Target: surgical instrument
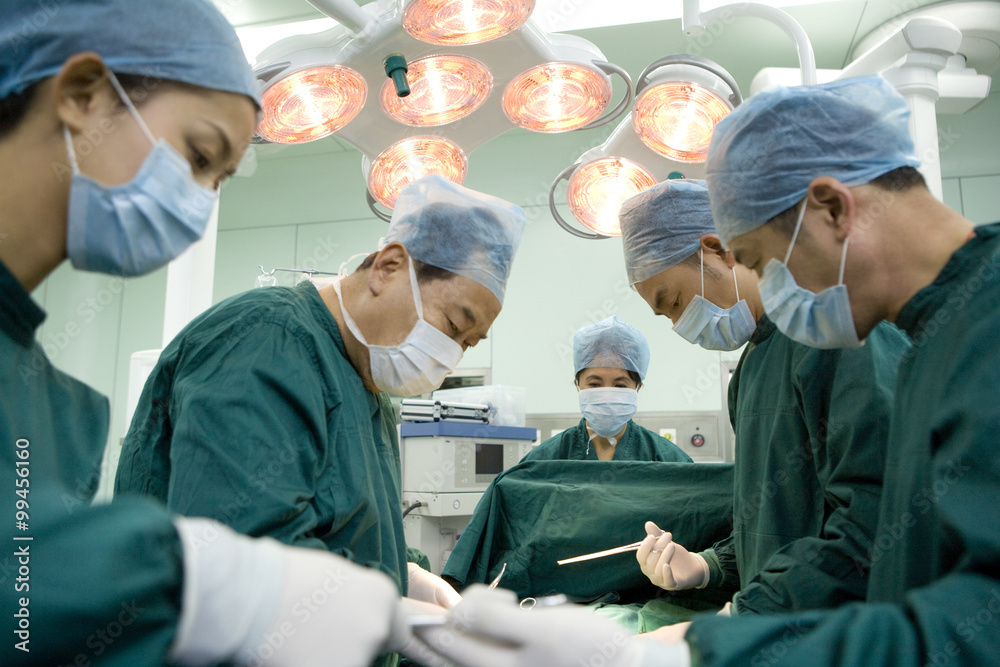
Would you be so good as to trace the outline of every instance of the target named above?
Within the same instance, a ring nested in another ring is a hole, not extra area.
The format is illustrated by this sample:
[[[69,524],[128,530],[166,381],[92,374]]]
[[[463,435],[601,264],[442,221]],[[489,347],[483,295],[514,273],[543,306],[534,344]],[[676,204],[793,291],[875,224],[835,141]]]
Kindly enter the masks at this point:
[[[583,555],[557,561],[557,565],[562,565],[577,562],[595,559],[616,554],[639,550],[642,541],[598,552]]]

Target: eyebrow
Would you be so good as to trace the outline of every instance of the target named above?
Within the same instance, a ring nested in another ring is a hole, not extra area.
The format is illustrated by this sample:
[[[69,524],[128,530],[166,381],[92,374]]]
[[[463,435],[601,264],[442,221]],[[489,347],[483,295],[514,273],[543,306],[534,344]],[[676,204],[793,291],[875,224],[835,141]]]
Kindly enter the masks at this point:
[[[472,311],[468,307],[462,306],[461,309],[463,315],[466,319],[468,328],[471,328],[475,326],[477,322],[477,319]],[[483,334],[478,338],[481,340],[486,340],[488,335]]]
[[[232,144],[228,136],[221,126],[211,119],[205,118],[205,122],[212,128],[214,129],[220,138],[223,146],[223,153],[227,156],[233,154]]]
[[[657,312],[665,313],[667,309],[665,306],[665,301],[667,301],[669,297],[669,288],[663,287],[656,293],[655,304]]]

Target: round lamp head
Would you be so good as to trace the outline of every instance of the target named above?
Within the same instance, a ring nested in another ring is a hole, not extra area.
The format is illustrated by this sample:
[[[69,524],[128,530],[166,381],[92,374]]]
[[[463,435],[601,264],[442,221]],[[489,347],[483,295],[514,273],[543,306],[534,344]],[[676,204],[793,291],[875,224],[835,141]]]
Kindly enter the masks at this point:
[[[265,91],[262,97],[263,115],[257,131],[260,135],[271,142],[289,144],[308,142],[330,135],[348,124],[364,106],[367,90],[364,78],[358,73],[348,68],[339,66],[325,66],[303,70],[281,79]]]
[[[534,8],[534,0],[414,0],[404,9],[403,26],[408,33],[418,40],[437,45],[462,45],[475,44],[492,40],[516,30],[528,19]]]
[[[732,89],[714,73],[690,64],[664,65],[652,73],[649,84],[639,90],[632,112],[633,127],[640,138],[648,147],[661,155],[680,162],[690,163],[705,162],[715,125],[734,108],[728,99],[733,93]]]
[[[655,185],[657,180],[640,165],[627,159],[607,156],[584,164],[574,171],[568,182],[567,199],[572,213],[583,225],[592,231],[607,236],[621,236],[618,213],[622,203],[627,199]]]
[[[502,101],[504,112],[511,121],[520,126],[533,131],[551,133],[569,131],[586,125],[601,115],[609,104],[612,92],[611,80],[604,74],[580,64],[563,62],[551,62],[530,69],[514,78],[505,90]]]
[[[373,197],[386,208],[393,208],[400,191],[408,184],[424,176],[431,174],[439,174],[458,184],[463,183],[467,169],[467,159],[463,152],[457,145],[443,138],[425,136],[408,138],[397,142],[385,150],[373,161],[371,171],[368,178],[368,188]]]
[[[407,97],[399,97],[392,82],[386,80],[381,93],[381,102],[384,112],[402,124],[415,127],[439,126],[461,119],[475,111],[488,98],[492,84],[492,76],[487,67],[478,61],[468,57],[452,55],[433,55],[409,63],[407,76],[411,91]]]

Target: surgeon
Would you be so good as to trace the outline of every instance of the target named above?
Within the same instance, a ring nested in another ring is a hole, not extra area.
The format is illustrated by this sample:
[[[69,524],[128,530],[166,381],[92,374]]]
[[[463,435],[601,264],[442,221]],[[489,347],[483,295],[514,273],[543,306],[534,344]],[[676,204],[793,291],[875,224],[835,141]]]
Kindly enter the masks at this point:
[[[329,553],[285,546],[272,539],[249,539],[212,520],[177,517],[156,501],[133,498],[91,507],[108,433],[108,401],[103,395],[53,367],[35,337],[45,315],[29,294],[68,257],[74,268],[122,277],[149,273],[181,253],[204,232],[221,182],[232,174],[252,136],[259,109],[257,87],[233,29],[208,0],[83,0],[71,2],[4,1],[0,6],[0,371],[0,494],[8,503],[0,560],[1,664],[65,665],[264,664],[284,666],[326,664],[332,646],[340,664],[367,665],[380,653],[398,649],[410,640],[397,587],[389,577]],[[303,600],[312,605],[307,623],[302,620]]]
[[[319,291],[308,280],[295,288],[275,287],[250,291],[215,305],[193,321],[164,349],[145,386],[123,446],[115,487],[116,495],[154,497],[179,515],[211,517],[246,535],[272,537],[288,544],[326,550],[390,575],[402,594],[447,608],[460,598],[453,588],[438,577],[407,561],[401,509],[400,460],[394,413],[388,395],[411,396],[433,391],[456,366],[465,350],[482,342],[500,310],[511,265],[526,219],[519,206],[467,189],[435,174],[408,185],[399,195],[382,249],[370,255],[354,273]]]
[[[897,323],[914,341],[901,363],[889,430],[885,483],[876,538],[865,562],[871,569],[866,601],[826,611],[753,618],[706,617],[694,621],[683,642],[657,649],[629,641],[616,642],[609,626],[581,625],[580,609],[563,609],[529,619],[501,593],[472,589],[452,612],[452,636],[434,645],[461,664],[578,665],[580,655],[595,657],[611,645],[606,665],[625,665],[638,658],[657,665],[774,665],[994,665],[1000,638],[1000,504],[1000,459],[996,450],[1000,416],[1000,350],[996,338],[1000,316],[1000,223],[978,226],[937,200],[924,184],[908,129],[909,111],[903,98],[882,77],[872,76],[759,93],[718,124],[708,156],[708,180],[716,229],[741,262],[764,275],[759,288],[770,317],[790,335],[826,347],[855,347],[867,341],[882,319]],[[556,648],[576,645],[581,648],[560,654]]]
[[[637,409],[638,392],[646,376],[650,356],[648,344],[642,333],[615,316],[600,322],[584,326],[575,332],[573,341],[574,383],[578,390],[582,417],[580,423],[539,444],[522,461],[557,459],[691,462],[691,458],[673,443],[631,421]]]
[[[736,264],[715,233],[706,182],[670,179],[626,201],[619,212],[628,280],[656,314],[670,318],[679,336],[708,350],[734,350],[746,345],[729,387],[729,409],[737,444],[734,497],[734,524],[732,537],[701,553],[691,553],[652,523],[646,525],[648,534],[636,556],[643,572],[657,585],[667,590],[727,586],[739,588],[728,610],[736,614],[762,614],[832,607],[864,598],[869,570],[862,563],[873,542],[884,468],[884,444],[899,359],[910,345],[900,330],[885,322],[876,327],[864,348],[822,350],[799,343],[780,333],[764,313],[756,273]]]

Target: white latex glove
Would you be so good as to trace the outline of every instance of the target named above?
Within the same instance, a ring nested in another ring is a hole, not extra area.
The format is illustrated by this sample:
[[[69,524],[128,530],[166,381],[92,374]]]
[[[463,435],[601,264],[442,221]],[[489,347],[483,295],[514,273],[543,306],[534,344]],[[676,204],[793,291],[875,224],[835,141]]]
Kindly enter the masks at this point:
[[[717,613],[717,615],[730,617],[732,614],[732,601],[726,603],[724,607]]]
[[[575,667],[600,664],[606,667],[638,667],[646,665],[661,667],[685,667],[691,663],[687,644],[661,645],[632,637],[619,625],[586,609],[572,605],[547,608],[520,609],[513,593],[502,589],[490,590],[485,586],[477,585],[466,589],[463,601],[448,613],[448,626],[424,628],[416,631],[430,648],[456,664],[466,667]]]
[[[414,600],[409,598],[402,598],[398,603],[397,609],[394,615],[392,631],[388,644],[388,651],[399,653],[425,667],[450,667],[451,663],[447,661],[436,653],[429,647],[416,635],[407,623],[407,619],[414,616],[444,616],[448,611],[439,605]]]
[[[635,555],[642,571],[654,585],[666,590],[682,590],[694,588],[706,588],[710,579],[710,571],[706,560],[698,554],[690,552],[681,545],[672,541],[672,535],[668,532],[664,532],[651,521],[645,524],[646,536]]]
[[[408,598],[440,606],[446,609],[450,609],[459,603],[462,599],[461,595],[449,584],[440,577],[423,569],[414,563],[408,563],[408,577],[409,585]]]
[[[686,634],[691,624],[690,622],[684,622],[663,626],[655,630],[640,634],[642,638],[658,641],[664,643],[674,643],[683,641]]]
[[[309,667],[329,664],[332,646],[339,665],[364,667],[389,650],[387,645],[394,622],[399,596],[395,585],[385,574],[353,564],[341,557],[323,551],[286,546],[270,538],[253,539],[239,534],[222,524],[206,519],[178,518],[174,521],[181,539],[184,561],[184,579],[181,616],[169,659],[184,665],[205,665],[234,660],[237,664],[277,667]]]

